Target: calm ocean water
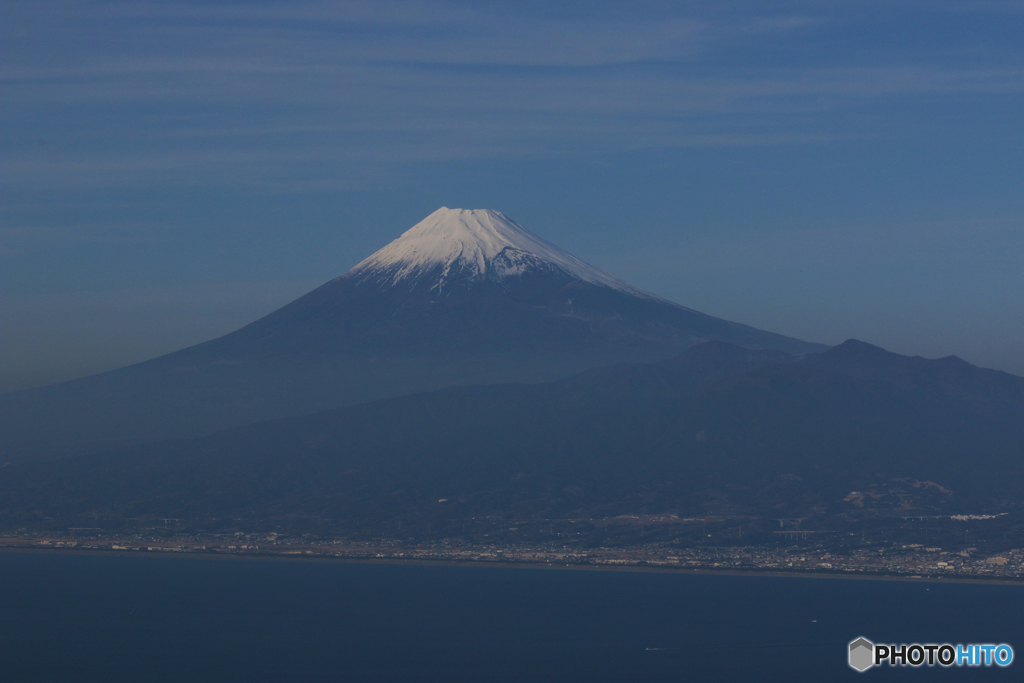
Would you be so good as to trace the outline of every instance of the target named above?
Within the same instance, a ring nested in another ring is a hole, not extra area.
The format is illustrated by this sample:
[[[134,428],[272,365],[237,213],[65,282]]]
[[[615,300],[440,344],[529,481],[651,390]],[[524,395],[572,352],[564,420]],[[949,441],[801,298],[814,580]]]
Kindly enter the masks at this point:
[[[1013,586],[517,568],[58,553],[4,552],[0,554],[0,682],[27,681],[403,681],[817,681],[909,678],[920,680],[1024,680],[1024,587]],[[1007,642],[1016,648],[1019,660],[1006,669],[910,670],[873,669],[858,675],[845,664],[847,642],[861,634],[877,642]]]

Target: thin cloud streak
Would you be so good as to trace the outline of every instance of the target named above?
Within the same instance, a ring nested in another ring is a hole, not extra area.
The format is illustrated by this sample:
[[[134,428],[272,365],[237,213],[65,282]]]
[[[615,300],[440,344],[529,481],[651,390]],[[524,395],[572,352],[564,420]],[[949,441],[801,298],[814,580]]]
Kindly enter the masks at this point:
[[[582,18],[551,18],[444,2],[425,3],[304,3],[265,5],[210,5],[114,3],[66,4],[62,22],[47,18],[46,31],[64,31],[79,42],[95,42],[101,50],[127,43],[122,33],[110,27],[129,22],[135,31],[149,34],[143,50],[175,49],[181,43],[199,44],[202,49],[222,55],[252,50],[302,62],[379,61],[507,66],[590,66],[670,59],[706,51],[717,45],[762,34],[785,33],[819,21],[805,16],[681,16],[662,12],[646,17],[641,11],[601,18],[600,12],[589,12]],[[33,19],[33,11],[17,2],[26,18]],[[131,48],[140,49],[134,40]]]
[[[829,29],[839,19],[823,15],[812,3],[794,3],[771,14],[742,3],[696,7],[687,13],[622,11],[613,5],[594,8],[589,17],[536,15],[493,6],[422,2],[226,4],[82,2],[68,1],[49,5],[12,1],[6,8],[19,30],[10,30],[0,85],[7,152],[0,164],[0,178],[14,186],[44,182],[59,187],[101,188],[107,185],[285,183],[291,188],[341,184],[354,189],[368,172],[432,160],[499,159],[698,146],[805,144],[879,135],[859,122],[879,119],[869,108],[967,96],[1014,97],[1024,91],[1024,63],[1003,63],[953,67],[940,63],[891,63],[868,66],[734,62],[733,54]],[[320,177],[295,179],[296,167]],[[29,132],[49,144],[32,146]]]

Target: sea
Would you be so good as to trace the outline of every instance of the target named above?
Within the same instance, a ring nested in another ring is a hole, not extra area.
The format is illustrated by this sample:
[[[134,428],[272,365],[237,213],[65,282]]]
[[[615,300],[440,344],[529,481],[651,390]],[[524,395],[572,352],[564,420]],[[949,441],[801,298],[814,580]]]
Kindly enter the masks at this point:
[[[1024,586],[913,580],[883,580],[534,567],[35,551],[0,551],[0,682],[152,682],[479,681],[483,682],[662,681],[1024,680]],[[1008,643],[1019,658],[1006,668],[873,668],[861,674],[847,666],[848,642],[862,636],[876,643]]]

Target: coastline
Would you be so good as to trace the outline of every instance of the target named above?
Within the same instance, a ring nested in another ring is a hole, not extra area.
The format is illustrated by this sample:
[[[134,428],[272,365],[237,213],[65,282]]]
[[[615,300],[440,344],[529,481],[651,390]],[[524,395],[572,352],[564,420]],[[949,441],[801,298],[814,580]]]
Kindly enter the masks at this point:
[[[838,571],[789,570],[776,568],[766,569],[750,569],[648,565],[643,563],[631,564],[571,563],[513,560],[463,559],[459,560],[425,557],[362,557],[322,554],[289,554],[282,552],[226,552],[204,551],[164,552],[122,548],[80,547],[53,547],[26,545],[0,545],[0,553],[39,553],[128,556],[158,558],[284,561],[367,563],[386,565],[437,566],[492,568],[511,568],[541,570],[652,573],[687,575],[784,578],[826,580],[830,579],[922,583],[1024,586],[1024,577],[977,577]]]

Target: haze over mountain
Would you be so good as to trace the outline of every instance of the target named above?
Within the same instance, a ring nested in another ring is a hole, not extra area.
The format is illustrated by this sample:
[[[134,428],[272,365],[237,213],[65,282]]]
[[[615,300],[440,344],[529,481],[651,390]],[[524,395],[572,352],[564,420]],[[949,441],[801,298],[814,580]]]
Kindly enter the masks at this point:
[[[548,381],[594,367],[667,358],[703,341],[718,340],[753,349],[768,349],[797,354],[820,352],[827,348],[699,313],[641,290],[583,262],[542,239],[496,211],[442,208],[340,277],[271,314],[221,338],[139,364],[79,380],[0,396],[0,445],[6,460],[71,455],[154,438],[193,436],[241,424],[457,385]]]
[[[762,522],[775,517],[806,518],[804,528],[835,529],[850,521],[886,518],[898,527],[906,516],[1019,511],[1024,480],[1024,378],[973,366],[955,357],[931,360],[901,356],[853,339],[824,353],[799,356],[708,341],[662,362],[600,368],[545,384],[458,387],[241,427],[199,439],[168,441],[61,461],[14,464],[0,474],[0,512],[12,525],[47,516],[66,520],[180,517],[205,528],[219,518],[270,528],[291,519],[306,519],[344,534],[379,533],[398,528],[456,534],[468,520],[504,519],[537,524],[549,519],[606,520],[623,515],[723,516]]]

